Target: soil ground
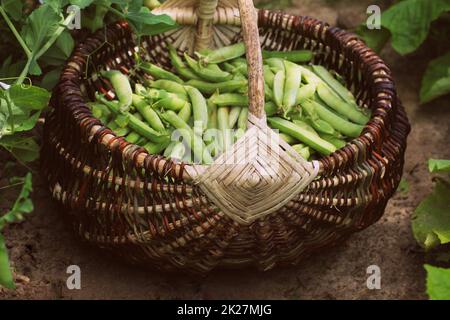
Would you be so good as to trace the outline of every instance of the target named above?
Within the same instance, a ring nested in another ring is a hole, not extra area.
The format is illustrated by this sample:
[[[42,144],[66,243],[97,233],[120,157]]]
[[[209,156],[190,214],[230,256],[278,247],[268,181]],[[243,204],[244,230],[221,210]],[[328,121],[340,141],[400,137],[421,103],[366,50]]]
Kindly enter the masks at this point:
[[[427,106],[418,106],[419,79],[426,66],[424,52],[406,59],[398,56],[387,49],[382,55],[393,71],[400,95],[406,107],[413,130],[409,137],[404,176],[410,186],[409,192],[396,194],[390,201],[385,213],[378,223],[355,235],[337,247],[310,258],[298,267],[278,269],[263,273],[252,270],[216,271],[205,278],[191,277],[182,274],[168,274],[131,267],[97,250],[79,242],[62,219],[60,209],[52,200],[42,181],[36,176],[34,197],[35,210],[24,222],[7,227],[4,233],[19,286],[15,291],[0,289],[0,299],[199,299],[425,299],[425,274],[422,266],[424,258],[411,233],[410,220],[413,210],[424,196],[432,189],[432,183],[425,164],[429,157],[450,158],[449,143],[450,109],[446,98]],[[368,1],[361,1],[350,8],[347,0],[336,5],[329,1],[294,1],[295,9],[289,11],[298,14],[306,14],[331,22],[362,21]],[[82,289],[70,291],[66,288],[66,268],[73,264],[80,266],[82,271]],[[366,270],[369,265],[378,265],[381,269],[381,290],[368,290],[366,284],[367,277]],[[0,204],[0,211],[6,209],[7,197]]]

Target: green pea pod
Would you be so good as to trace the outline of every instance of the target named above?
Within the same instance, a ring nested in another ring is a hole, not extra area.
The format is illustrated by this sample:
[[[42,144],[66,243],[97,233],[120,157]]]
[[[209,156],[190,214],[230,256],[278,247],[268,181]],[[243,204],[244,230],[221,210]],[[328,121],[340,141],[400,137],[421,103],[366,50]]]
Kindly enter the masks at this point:
[[[300,87],[297,93],[297,96],[295,104],[297,105],[301,104],[305,101],[313,97],[316,91],[316,84],[312,83],[311,84],[303,85]]]
[[[298,126],[307,131],[318,137],[319,135],[315,129],[307,123],[301,120],[293,120],[293,123]]]
[[[238,128],[244,130],[244,132],[247,128],[248,122],[248,108],[242,108],[242,109],[239,115],[238,122]]]
[[[153,105],[153,107],[161,107],[166,110],[179,111],[185,106],[190,103],[176,95],[177,94],[166,92],[168,91],[153,89],[149,89],[148,92],[149,97],[153,100],[157,100]]]
[[[212,83],[204,81],[198,80],[189,80],[186,84],[196,88],[204,94],[212,94],[218,90],[221,93],[229,93],[234,92],[248,85],[247,79],[237,80],[233,79],[225,82],[217,83]]]
[[[285,70],[284,61],[283,59],[277,58],[271,58],[263,60],[265,61],[263,62],[268,65],[275,73],[282,70],[284,71]]]
[[[231,80],[233,77],[230,73],[220,70],[214,70],[203,67],[194,59],[190,57],[186,52],[185,54],[185,59],[188,65],[192,70],[193,72],[199,76],[199,77],[212,82],[222,82]]]
[[[316,101],[312,100],[308,100],[302,104],[302,107],[308,106],[314,109],[318,116],[322,119],[326,121],[337,131],[349,137],[358,137],[361,133],[363,129],[363,126],[352,123],[341,117],[324,106],[320,103]]]
[[[120,104],[119,107],[122,112],[128,112],[132,102],[132,95],[133,93],[128,77],[119,71],[115,70],[109,71],[101,71],[101,75],[109,79],[113,87],[118,99]]]
[[[133,104],[148,124],[154,129],[159,132],[165,132],[165,128],[161,120],[155,110],[152,109],[151,106],[146,103],[145,99],[140,96],[134,94],[133,97]]]
[[[305,120],[319,133],[322,133],[331,135],[335,134],[335,129],[327,122],[319,118],[320,119],[313,119],[309,117],[308,116]]]
[[[173,148],[170,154],[169,158],[173,159],[180,160],[183,158],[186,151],[185,145],[183,143],[179,142],[177,142],[175,146]]]
[[[180,74],[183,78],[188,79],[193,79],[200,80],[201,78],[197,76],[194,72],[185,65],[180,56],[179,57],[176,50],[172,45],[168,45],[170,59],[173,66],[176,70],[178,74]]]
[[[171,141],[169,145],[168,145],[164,151],[163,156],[167,158],[169,158],[172,151],[175,146],[176,145],[180,142],[176,141]]]
[[[241,113],[242,107],[237,106],[233,106],[235,107],[232,107],[229,113],[229,121],[228,126],[230,129],[234,128],[234,127],[238,121],[240,113]]]
[[[170,140],[167,140],[167,141],[160,143],[151,142],[147,142],[143,147],[145,149],[146,149],[149,154],[158,154],[162,152],[168,146],[170,142]]]
[[[233,106],[248,107],[248,96],[240,95],[242,94],[228,93],[224,93],[226,94],[214,95],[210,98],[211,102],[215,104],[219,107],[224,106]]]
[[[248,77],[248,67],[247,63],[245,59],[237,59],[233,61],[230,63],[234,66],[236,71],[242,74],[247,77]]]
[[[216,129],[218,125],[217,112],[217,105],[213,104],[210,99],[207,100],[208,112],[208,118],[209,116],[208,123],[208,129]]]
[[[326,141],[327,141],[332,144],[335,145],[336,148],[340,149],[344,147],[347,143],[346,141],[337,137],[333,135],[324,134],[320,134],[320,137]]]
[[[319,83],[317,87],[317,92],[319,97],[331,108],[337,112],[341,115],[360,125],[364,125],[370,120],[369,116],[368,116],[358,109],[356,103],[352,104],[349,104],[344,101],[334,93],[323,83]]]
[[[271,101],[269,101],[265,103],[265,110],[266,116],[273,116],[277,114],[278,112],[278,107]]]
[[[201,162],[205,164],[210,164],[214,161],[211,156],[207,151],[206,147],[201,138],[196,136],[192,128],[175,113],[170,110],[162,114],[163,119],[169,123],[175,128],[179,130],[179,132],[189,147],[193,151],[195,160]],[[200,139],[201,142],[197,141]]]
[[[270,101],[274,100],[273,90],[272,92],[272,90],[266,82],[264,82],[264,89],[265,99],[266,101]]]
[[[296,104],[297,96],[301,81],[301,70],[298,65],[288,61],[285,61],[284,64],[285,64],[286,76],[284,88],[283,102],[284,112],[286,116]]]
[[[239,129],[235,130],[233,138],[234,142],[236,142],[245,135],[245,130],[241,128],[237,128]]]
[[[264,81],[266,82],[269,87],[269,88],[273,88],[275,74],[273,73],[271,69],[268,65],[264,65],[263,68]]]
[[[309,146],[322,154],[328,155],[336,151],[336,147],[330,143],[326,141],[306,130],[287,120],[277,117],[269,117],[268,121],[271,127],[279,130],[295,138]]]
[[[192,113],[192,108],[191,104],[187,103],[178,113],[178,115],[183,121],[188,122],[191,117]]]
[[[282,140],[291,145],[298,143],[298,140],[291,136],[287,134],[281,132],[280,134],[279,132],[279,136]]]
[[[275,75],[273,89],[273,96],[275,104],[281,109],[284,109],[283,106],[284,91],[285,81],[285,71],[283,70],[279,70]]]
[[[305,63],[311,61],[313,57],[314,56],[312,51],[308,50],[295,50],[286,52],[280,51],[271,51],[263,50],[262,53],[263,59],[278,58],[287,60],[296,63]]]
[[[355,103],[355,99],[352,93],[335,78],[327,69],[322,66],[318,65],[312,65],[311,67],[314,73],[320,77],[328,86],[332,90],[347,103],[351,104]]]
[[[141,137],[138,133],[134,132],[132,132],[128,134],[125,138],[126,141],[130,143],[135,144],[138,142]]]
[[[203,63],[220,63],[237,58],[245,54],[245,45],[243,42],[231,45],[219,48],[219,49],[212,51],[202,59]]]
[[[149,62],[144,62],[139,65],[140,69],[157,79],[164,79],[173,81],[179,83],[183,83],[183,80],[176,75],[164,69]]]
[[[310,148],[301,144],[297,144],[299,145],[293,145],[292,147],[300,156],[306,160],[310,160],[309,159],[311,155]]]
[[[167,80],[162,79],[150,82],[151,87],[158,89],[161,89],[171,93],[175,93],[180,95],[186,97],[185,100],[187,100],[187,93],[185,87],[181,84],[171,80]]]
[[[224,151],[228,150],[231,147],[232,143],[231,131],[229,125],[229,108],[227,107],[221,107],[217,109],[218,124],[218,128],[221,132],[222,134],[221,149]]]
[[[195,88],[190,86],[186,86],[186,89],[189,96],[191,100],[193,107],[193,112],[194,122],[200,122],[203,129],[203,131],[207,129],[208,125],[208,109],[206,100],[198,89]]]
[[[155,130],[138,118],[133,115],[129,114],[129,128],[134,131],[138,132],[142,136],[153,142],[158,143],[164,142],[168,140],[168,136],[160,133]],[[116,114],[120,114],[120,110],[119,105],[111,101],[106,100],[103,96],[97,94],[96,96],[97,100],[106,105],[112,112]]]

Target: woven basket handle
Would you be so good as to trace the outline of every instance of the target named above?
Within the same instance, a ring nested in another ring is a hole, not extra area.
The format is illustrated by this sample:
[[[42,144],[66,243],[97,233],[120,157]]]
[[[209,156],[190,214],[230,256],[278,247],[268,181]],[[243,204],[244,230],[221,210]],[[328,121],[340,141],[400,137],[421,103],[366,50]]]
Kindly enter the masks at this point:
[[[248,65],[248,71],[249,89],[248,93],[249,99],[249,113],[258,118],[262,118],[265,116],[264,105],[264,86],[261,48],[257,20],[257,14],[252,0],[238,0],[241,21],[241,25],[243,37],[246,48],[246,57]],[[213,21],[214,13],[218,4],[218,0],[200,0],[198,8],[199,21],[197,27],[196,48],[205,47],[210,43],[211,30]]]

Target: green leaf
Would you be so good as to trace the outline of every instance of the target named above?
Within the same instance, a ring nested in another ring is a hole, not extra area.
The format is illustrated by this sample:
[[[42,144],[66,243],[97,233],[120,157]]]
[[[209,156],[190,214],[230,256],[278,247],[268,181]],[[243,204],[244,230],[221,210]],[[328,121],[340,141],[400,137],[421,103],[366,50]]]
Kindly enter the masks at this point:
[[[51,37],[55,32],[59,26],[60,22],[62,22],[62,18],[61,13],[57,11],[51,4],[43,4],[29,15],[21,32],[23,38],[33,55],[36,55],[39,51]],[[40,75],[42,72],[36,60],[33,58],[29,73],[32,75]]]
[[[365,24],[361,24],[354,32],[359,35],[366,43],[366,44],[376,52],[380,52],[386,44],[390,38],[390,33],[388,29],[385,28],[369,30]]]
[[[14,104],[16,106],[24,110],[41,110],[45,108],[48,104],[50,98],[50,94],[47,90],[35,86],[19,85],[12,85],[9,91],[10,98]]]
[[[29,171],[25,177],[24,183],[21,190],[19,195],[10,211],[0,217],[0,232],[7,223],[11,223],[21,221],[23,220],[23,215],[32,212],[34,208],[30,195],[32,191],[32,175]]]
[[[427,272],[426,287],[427,285],[427,294],[431,300],[450,300],[450,269],[439,268],[429,265],[424,265]]]
[[[132,11],[125,14],[125,17],[133,27],[138,35],[143,36],[149,35],[148,36],[166,32],[172,29],[177,26],[175,22],[172,18],[165,14],[159,15],[152,14],[150,10],[146,7],[141,7],[140,11]]]
[[[0,285],[9,289],[13,289],[16,287],[15,286],[10,266],[6,245],[3,237],[0,233]]]
[[[63,65],[65,61],[69,58],[75,46],[75,43],[69,31],[65,29],[61,34],[50,49],[46,51],[46,53],[39,59],[48,65],[59,66]]]
[[[24,1],[12,0],[1,0],[1,4],[3,8],[10,17],[15,20],[18,21],[22,18],[23,2]]]
[[[450,173],[450,160],[445,160],[439,159],[441,160],[435,159],[429,159],[428,162],[428,167],[430,172],[433,173]]]
[[[404,0],[394,5],[382,14],[382,26],[388,29],[392,35],[392,46],[397,52],[403,55],[413,52],[422,44],[427,37],[431,23],[439,17],[443,13],[450,10],[450,0]]]
[[[53,90],[53,89],[57,84],[60,78],[61,72],[62,72],[62,68],[57,68],[46,73],[42,79],[40,83],[40,86],[48,90]]]
[[[415,210],[412,220],[412,228],[414,236],[420,245],[421,245],[427,249],[430,249],[440,244],[445,244],[450,242],[450,218],[449,214],[450,210],[450,187],[445,181],[438,180],[431,194],[424,199]]]
[[[450,52],[443,56],[436,59],[430,62],[424,76],[422,80],[422,85],[421,89],[420,96],[421,103],[425,103],[429,102],[434,99],[439,97],[450,93]]]
[[[16,158],[22,163],[31,162],[35,160],[39,157],[39,147],[35,140],[31,137],[22,137],[15,135],[6,135],[0,139],[0,146],[6,149]]]
[[[93,3],[95,1],[93,0],[70,0],[70,4],[78,6],[81,9],[83,9],[87,7]]]

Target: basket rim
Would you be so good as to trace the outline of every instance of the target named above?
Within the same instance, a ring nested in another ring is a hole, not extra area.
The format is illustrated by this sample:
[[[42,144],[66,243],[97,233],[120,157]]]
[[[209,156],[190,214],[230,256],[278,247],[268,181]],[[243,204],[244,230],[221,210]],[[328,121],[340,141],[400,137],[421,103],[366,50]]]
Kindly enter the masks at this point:
[[[319,166],[318,177],[325,172],[334,170],[339,163],[356,157],[354,153],[358,154],[361,148],[367,149],[374,145],[380,146],[382,142],[383,132],[385,128],[387,114],[392,111],[393,105],[398,103],[395,87],[390,71],[382,59],[359,38],[354,34],[316,19],[307,16],[295,15],[279,12],[275,13],[281,14],[283,19],[298,19],[300,23],[316,29],[324,34],[328,41],[335,41],[341,49],[341,55],[347,50],[368,64],[360,71],[370,73],[369,85],[373,90],[374,98],[369,106],[373,111],[377,110],[381,113],[373,112],[370,120],[364,128],[360,136],[349,141],[347,145],[331,154],[320,158],[316,160]],[[188,181],[194,180],[195,176],[206,170],[210,166],[177,162],[159,155],[151,155],[145,149],[134,144],[129,143],[109,129],[90,113],[80,121],[78,125],[83,125],[83,122],[89,124],[89,139],[97,138],[99,143],[107,147],[109,151],[115,151],[119,144],[121,155],[132,160],[137,167],[150,165],[158,172],[162,174],[170,174],[173,178]],[[79,58],[86,56],[86,43],[96,41],[100,38],[104,38],[106,33],[113,31],[118,28],[131,34],[131,29],[126,21],[118,21],[92,34],[83,41],[77,45],[63,70],[62,74],[69,70],[73,70],[75,65],[76,75],[80,75],[84,69],[80,64],[86,64],[85,58]],[[258,21],[264,16],[274,11],[258,9]],[[67,81],[73,81],[73,79],[66,79],[62,77],[57,87],[58,88]],[[80,85],[77,83],[77,89],[74,93],[83,97]],[[87,107],[87,101],[83,100],[82,104],[77,103],[77,108]],[[55,89],[54,94],[59,90]]]

